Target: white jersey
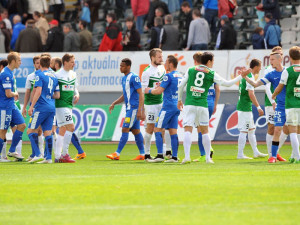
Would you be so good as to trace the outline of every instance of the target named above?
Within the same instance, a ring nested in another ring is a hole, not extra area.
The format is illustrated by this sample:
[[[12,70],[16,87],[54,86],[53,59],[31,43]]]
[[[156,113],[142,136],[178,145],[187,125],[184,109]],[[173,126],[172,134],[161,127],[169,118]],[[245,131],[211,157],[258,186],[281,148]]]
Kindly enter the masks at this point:
[[[28,75],[26,80],[25,87],[27,89],[28,89],[32,90],[34,86],[35,80],[35,70],[34,72]]]

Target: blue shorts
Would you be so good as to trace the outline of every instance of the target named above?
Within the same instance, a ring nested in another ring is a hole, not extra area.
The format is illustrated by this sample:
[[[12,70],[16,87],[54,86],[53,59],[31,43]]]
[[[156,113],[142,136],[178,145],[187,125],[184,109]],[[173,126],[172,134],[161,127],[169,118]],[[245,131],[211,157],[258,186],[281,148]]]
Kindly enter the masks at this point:
[[[284,126],[286,122],[286,118],[285,109],[284,107],[276,107],[275,112],[274,121],[274,125],[277,126],[283,127]]]
[[[25,121],[22,115],[20,110],[16,107],[16,108],[12,110],[12,117],[11,121],[10,126],[13,127],[17,125],[24,124],[25,122]]]
[[[42,112],[35,110],[34,109],[33,114],[30,119],[28,128],[32,129],[36,129],[41,125],[43,131],[51,131],[52,129],[53,121],[55,114],[55,112]]]
[[[131,109],[126,111],[125,120],[124,118],[123,126],[121,127],[125,128],[136,129],[140,129],[140,119],[139,121],[136,117],[138,109]]]
[[[170,129],[177,129],[178,127],[178,117],[180,113],[181,112],[177,109],[171,110],[167,110],[164,108],[162,108],[162,109],[160,112],[156,122],[155,127],[159,128]]]
[[[209,102],[208,100],[208,107],[209,115],[209,119],[210,119],[213,113],[214,109],[214,102]]]
[[[7,130],[9,128],[12,118],[12,109],[1,109],[0,112],[0,129],[3,130]]]

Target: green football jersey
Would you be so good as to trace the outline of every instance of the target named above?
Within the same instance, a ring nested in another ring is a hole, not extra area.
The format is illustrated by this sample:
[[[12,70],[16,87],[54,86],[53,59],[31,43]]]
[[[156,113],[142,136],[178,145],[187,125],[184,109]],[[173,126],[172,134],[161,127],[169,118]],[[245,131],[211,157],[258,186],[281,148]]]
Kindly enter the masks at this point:
[[[73,99],[77,84],[76,85],[77,80],[76,77],[76,73],[73,71],[66,71],[62,69],[63,70],[60,70],[55,74],[57,77],[59,84],[60,94],[60,98],[58,99],[56,99],[55,104],[56,108],[73,108]]]
[[[287,73],[286,89],[286,98],[285,105],[286,109],[293,108],[300,108],[300,65],[293,65],[286,69]],[[284,75],[282,75],[280,84],[281,83],[284,78]]]
[[[252,111],[252,102],[249,96],[249,94],[247,88],[247,82],[244,78],[240,81],[239,88],[239,99],[237,105],[237,110],[239,111],[248,112]],[[250,79],[253,79],[253,75],[251,73],[247,75]]]
[[[142,76],[142,85],[144,89],[146,86],[150,88],[155,88],[159,86],[163,79],[163,77],[165,74],[165,69],[163,65],[160,65],[156,67],[150,65],[144,69]],[[162,94],[158,95],[154,95],[146,93],[145,92],[145,97],[144,104],[147,105],[152,105],[161,104],[163,101],[163,96]]]
[[[187,85],[186,90],[186,96],[185,105],[192,105],[197,106],[208,107],[207,99],[208,91],[210,87],[214,82],[214,77],[215,71],[214,71],[207,67],[203,65],[199,65],[199,66],[190,67],[186,76],[188,75]]]

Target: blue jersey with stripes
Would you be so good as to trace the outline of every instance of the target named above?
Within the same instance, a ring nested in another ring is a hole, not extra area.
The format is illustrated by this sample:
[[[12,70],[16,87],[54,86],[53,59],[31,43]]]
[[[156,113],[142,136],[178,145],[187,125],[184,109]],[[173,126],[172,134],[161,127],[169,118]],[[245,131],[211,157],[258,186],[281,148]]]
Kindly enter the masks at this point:
[[[173,110],[175,107],[177,110],[178,96],[178,87],[183,78],[182,74],[177,71],[172,71],[172,72],[165,74],[165,75],[161,84],[159,85],[165,89],[164,91],[163,100],[163,108]]]
[[[126,110],[137,109],[139,106],[139,95],[137,91],[137,89],[142,88],[140,79],[138,75],[132,72],[130,72],[122,78],[122,82],[123,94],[126,107]]]
[[[215,83],[213,83],[209,89],[208,92],[207,98],[208,104],[213,104],[214,106],[215,96]]]
[[[266,77],[259,79],[266,85],[267,83],[271,83],[274,88],[275,89],[276,89],[280,81],[281,77],[281,75],[283,71],[279,72],[275,70],[274,70],[269,73],[264,76]],[[280,94],[276,97],[277,101],[277,106],[281,108],[285,108],[286,89],[286,88],[284,85],[284,87]]]
[[[13,72],[7,67],[5,67],[0,75],[0,108],[3,109],[14,109],[15,107],[14,97],[8,98],[7,97],[5,93],[5,90],[10,89],[13,93],[14,91],[14,81]]]
[[[54,91],[59,91],[59,87],[57,78],[56,78],[54,73],[48,70],[42,72],[41,70],[37,70],[35,73],[36,77],[35,82],[35,87],[42,87],[42,90],[41,95],[36,103],[35,108],[36,111],[45,112],[55,112],[55,100],[51,97],[53,97]]]

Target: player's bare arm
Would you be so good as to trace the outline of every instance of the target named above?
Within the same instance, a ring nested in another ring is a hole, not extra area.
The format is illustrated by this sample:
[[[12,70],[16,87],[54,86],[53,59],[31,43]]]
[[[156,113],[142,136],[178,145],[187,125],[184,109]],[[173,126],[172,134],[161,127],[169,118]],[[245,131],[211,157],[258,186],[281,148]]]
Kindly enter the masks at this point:
[[[217,84],[214,85],[215,89],[215,100],[214,109],[212,114],[215,114],[217,107],[218,102],[220,97],[220,86]]]
[[[144,107],[144,97],[143,93],[142,88],[140,88],[136,90],[139,95],[139,105],[137,113],[137,118],[138,120],[142,120],[144,121],[146,117]]]
[[[30,89],[26,89],[24,99],[24,105],[22,111],[23,118],[24,116],[26,119],[26,115],[27,111],[26,108],[29,101],[30,97],[31,90]]]
[[[124,95],[122,94],[121,96],[110,105],[109,109],[110,115],[112,111],[113,111],[114,107],[116,104],[120,104],[120,103],[124,102]]]
[[[59,99],[60,97],[60,91],[55,91],[52,98],[55,99]]]
[[[31,105],[28,111],[28,115],[31,116],[32,116],[33,110],[36,103],[40,96],[42,91],[42,87],[36,87],[35,89],[35,93],[34,93]]]
[[[6,89],[5,92],[6,97],[8,98],[12,98],[12,97],[16,98],[17,96],[17,99],[19,95],[18,92],[13,92],[9,89]]]
[[[159,95],[163,93],[165,89],[159,86],[157,88],[153,89],[152,89],[148,87],[145,89],[145,94],[150,94],[150,93],[154,95]]]
[[[250,98],[252,102],[257,108],[259,115],[260,116],[264,115],[264,112],[261,108],[254,93],[254,90],[248,90],[248,93]]]
[[[264,84],[261,80],[255,81],[251,79],[247,76],[244,77],[248,83],[252,86],[256,88],[257,87],[264,85]]]

